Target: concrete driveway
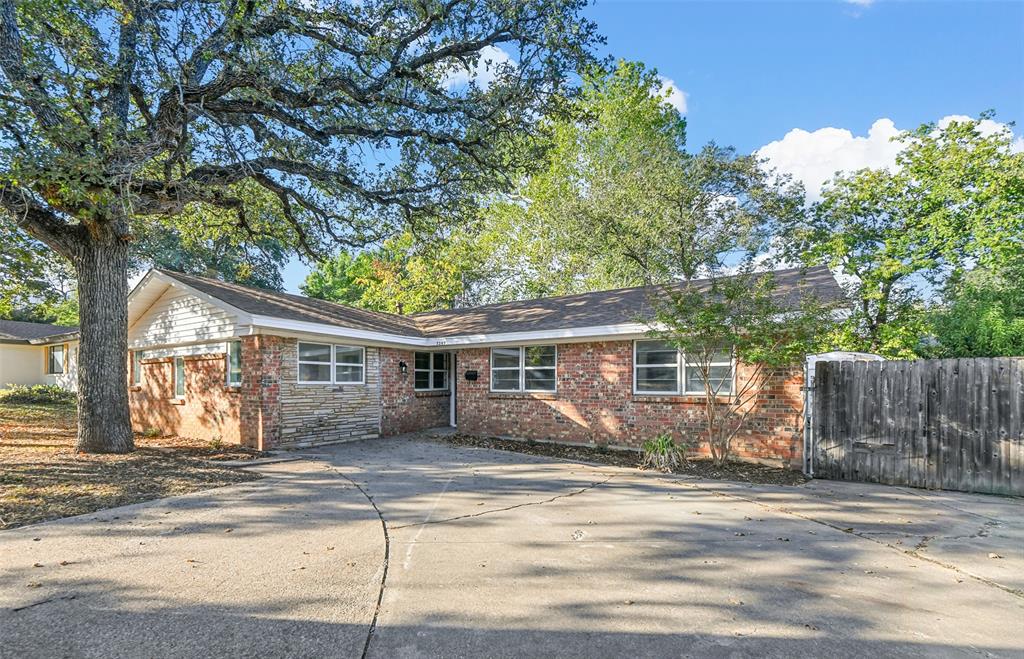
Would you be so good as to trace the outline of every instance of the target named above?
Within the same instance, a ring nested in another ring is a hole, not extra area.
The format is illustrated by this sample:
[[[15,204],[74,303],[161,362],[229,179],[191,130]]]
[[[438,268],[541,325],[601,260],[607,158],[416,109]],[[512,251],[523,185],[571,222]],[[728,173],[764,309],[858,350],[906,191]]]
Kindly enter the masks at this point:
[[[264,466],[265,480],[0,533],[0,656],[134,657],[185,656],[494,657],[715,656],[1023,656],[1024,642],[1024,502],[1015,499],[917,491],[819,481],[799,488],[759,487],[685,479],[407,439],[351,443],[305,455],[303,460]]]

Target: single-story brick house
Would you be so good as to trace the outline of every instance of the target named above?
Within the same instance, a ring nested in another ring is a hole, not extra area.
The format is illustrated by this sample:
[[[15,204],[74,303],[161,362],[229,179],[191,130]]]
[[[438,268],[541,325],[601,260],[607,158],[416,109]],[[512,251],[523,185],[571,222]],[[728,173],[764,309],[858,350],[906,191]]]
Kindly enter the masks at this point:
[[[652,312],[651,297],[659,289],[640,287],[402,316],[365,310],[291,294],[271,292],[163,270],[151,270],[129,296],[130,396],[134,429],[238,443],[266,449],[389,436],[411,431],[450,425],[467,432],[546,440],[634,446],[666,430],[693,436],[699,428],[702,394],[696,390],[681,354],[646,336],[648,327],[640,320]],[[748,431],[737,441],[739,455],[800,465],[802,369],[787,372],[773,373],[758,398]],[[790,296],[812,294],[827,302],[841,299],[841,291],[827,268],[776,271],[777,291]],[[720,367],[730,381],[737,366],[726,357]]]
[[[72,390],[77,389],[77,352],[78,346],[77,327],[18,321],[0,320],[0,388],[16,385],[30,385],[49,384]]]

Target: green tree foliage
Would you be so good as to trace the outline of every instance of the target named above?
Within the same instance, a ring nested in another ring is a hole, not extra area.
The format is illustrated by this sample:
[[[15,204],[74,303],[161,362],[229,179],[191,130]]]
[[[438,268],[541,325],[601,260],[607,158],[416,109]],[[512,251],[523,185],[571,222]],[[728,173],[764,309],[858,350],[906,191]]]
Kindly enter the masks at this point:
[[[843,348],[870,351],[893,357],[912,357],[920,351],[921,340],[927,329],[927,291],[940,288],[975,264],[983,268],[1024,254],[1024,154],[1011,152],[1011,135],[1008,130],[986,135],[980,129],[980,121],[991,117],[985,114],[978,120],[954,122],[941,129],[930,123],[897,138],[904,146],[893,170],[865,170],[835,179],[806,216],[795,215],[781,227],[786,257],[796,261],[825,264],[852,279],[848,289],[855,311],[838,336]]]
[[[548,158],[546,168],[527,178],[514,195],[488,205],[484,230],[494,251],[489,258],[499,298],[533,297],[686,279],[764,247],[767,227],[781,216],[799,212],[803,201],[800,189],[766,173],[757,159],[711,143],[693,154],[685,151],[685,120],[665,101],[656,72],[636,63],[621,61],[613,71],[595,71],[585,76],[581,95],[571,103],[569,117],[545,120]]]
[[[332,259],[319,263],[300,288],[305,295],[391,313],[414,313],[466,305],[467,282],[474,277],[473,261],[467,252],[468,243],[455,239],[444,242],[417,240],[412,233],[406,232],[384,242],[380,247],[355,253],[341,252]]]
[[[834,306],[813,298],[793,299],[792,293],[779,291],[771,273],[757,273],[753,259],[747,259],[739,268],[726,275],[721,269],[700,285],[664,286],[649,333],[675,346],[685,355],[687,365],[698,374],[705,393],[703,399],[704,437],[717,464],[730,459],[734,437],[744,429],[757,397],[763,393],[766,379],[776,371],[800,365],[807,354],[816,351],[832,326]],[[731,356],[737,366],[732,381],[724,379],[711,364],[721,362],[723,353]]]
[[[930,327],[934,340],[924,351],[928,357],[985,357],[1024,356],[1024,259],[1013,263],[992,268],[979,268],[967,274],[962,281],[951,285],[945,295],[945,305],[930,315]]]
[[[73,269],[66,259],[48,249],[45,245],[26,236],[4,217],[0,217],[0,244],[3,248],[0,252],[0,319],[16,320],[73,325],[78,323],[77,303]]]
[[[576,71],[592,63],[591,48],[597,41],[594,24],[580,16],[586,0],[329,0],[323,3],[294,0],[0,0],[0,205],[21,229],[69,260],[76,270],[81,312],[78,449],[122,452],[133,447],[126,390],[127,274],[135,235],[157,218],[180,217],[198,206],[219,209],[244,235],[275,238],[311,254],[323,254],[339,243],[351,247],[377,240],[412,222],[449,224],[471,214],[481,195],[509,187],[507,173],[524,164],[506,147],[511,136],[535,132],[534,117],[550,113]]]

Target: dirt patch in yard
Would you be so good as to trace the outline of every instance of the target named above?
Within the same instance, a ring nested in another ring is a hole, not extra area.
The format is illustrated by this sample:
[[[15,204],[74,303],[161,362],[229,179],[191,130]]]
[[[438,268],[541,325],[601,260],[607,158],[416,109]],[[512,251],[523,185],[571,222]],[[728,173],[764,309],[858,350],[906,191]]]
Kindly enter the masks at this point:
[[[259,474],[216,466],[208,461],[250,459],[266,455],[258,451],[238,446],[212,446],[208,443],[185,438],[135,436],[137,451],[124,455],[101,455],[79,454],[74,451],[76,425],[74,405],[0,404],[0,530],[174,495],[259,479]]]
[[[468,446],[501,450],[551,457],[582,462],[605,464],[622,467],[639,468],[640,454],[634,451],[581,445],[577,446],[572,445],[457,434],[453,435],[435,435],[434,439],[456,446]],[[712,460],[700,458],[687,461],[683,467],[676,469],[674,473],[709,479],[735,481],[755,484],[798,485],[808,480],[798,471],[749,462],[731,461],[717,467]]]

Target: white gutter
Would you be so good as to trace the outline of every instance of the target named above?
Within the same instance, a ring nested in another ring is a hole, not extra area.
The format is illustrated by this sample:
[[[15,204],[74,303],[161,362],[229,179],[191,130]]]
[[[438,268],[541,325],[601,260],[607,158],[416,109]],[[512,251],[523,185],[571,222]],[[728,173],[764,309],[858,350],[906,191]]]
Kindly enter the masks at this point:
[[[251,319],[254,332],[259,329],[274,330],[334,337],[381,344],[416,348],[478,346],[532,342],[578,341],[600,337],[630,337],[646,335],[651,327],[642,323],[631,323],[563,329],[457,335],[438,337],[421,337],[327,325],[319,323],[283,319],[275,317],[253,315]]]

